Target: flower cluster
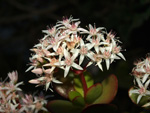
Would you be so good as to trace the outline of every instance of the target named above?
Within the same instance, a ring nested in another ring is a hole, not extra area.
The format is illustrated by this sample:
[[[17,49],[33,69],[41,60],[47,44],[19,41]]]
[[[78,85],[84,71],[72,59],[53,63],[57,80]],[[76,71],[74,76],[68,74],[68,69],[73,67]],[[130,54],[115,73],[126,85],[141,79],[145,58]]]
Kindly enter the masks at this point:
[[[135,80],[134,79],[135,88],[134,88],[129,91],[129,95],[132,95],[133,93],[138,94],[137,100],[137,104],[138,104],[143,96],[150,96],[149,83],[150,85],[150,75],[149,77],[150,73],[150,56],[147,56],[146,59],[137,61],[136,63],[135,61],[135,66],[132,71],[132,75],[134,76]],[[146,104],[142,106],[145,107],[150,106],[150,103],[146,103]]]
[[[0,82],[0,113],[30,113],[28,112],[32,113],[35,112],[33,113],[38,113],[38,111],[42,110],[47,111],[47,109],[43,106],[48,103],[47,102],[42,96],[36,96],[32,97],[32,95],[27,95],[23,96],[25,95],[23,94],[21,89],[18,87],[24,83],[22,82],[17,83],[18,79],[18,73],[15,71],[11,72],[13,73],[8,73],[9,81],[9,82],[4,81]]]
[[[56,23],[56,25],[50,28],[49,26],[47,30],[43,30],[43,33],[45,33],[44,37],[40,40],[39,44],[37,44],[30,50],[34,52],[33,53],[30,59],[31,63],[31,65],[27,70],[27,71],[32,70],[32,72],[36,74],[38,78],[28,81],[32,83],[40,85],[45,85],[46,89],[47,90],[52,82],[57,83],[61,83],[61,82],[57,80],[57,76],[54,76],[54,74],[57,70],[57,68],[64,70],[64,76],[65,78],[70,70],[70,69],[83,70],[83,69],[82,65],[85,58],[89,61],[86,67],[91,66],[89,65],[93,64],[97,66],[102,70],[103,70],[102,66],[102,62],[105,61],[107,69],[109,69],[110,64],[116,59],[120,59],[121,58],[125,60],[125,59],[122,53],[121,54],[122,49],[119,45],[120,41],[116,38],[114,33],[112,32],[107,33],[106,29],[104,27],[100,27],[96,28],[96,26],[91,26],[93,25],[89,24],[89,28],[88,30],[80,27],[79,25],[80,23],[79,19],[74,19],[71,17],[69,18],[63,18],[63,20]]]

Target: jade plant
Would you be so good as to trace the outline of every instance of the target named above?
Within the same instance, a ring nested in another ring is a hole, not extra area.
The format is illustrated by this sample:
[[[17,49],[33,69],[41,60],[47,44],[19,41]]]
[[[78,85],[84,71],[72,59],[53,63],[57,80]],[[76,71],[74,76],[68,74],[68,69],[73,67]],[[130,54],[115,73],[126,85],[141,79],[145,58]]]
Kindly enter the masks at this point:
[[[79,26],[80,22],[79,19],[75,19],[74,20],[72,16],[69,18],[64,17],[62,21],[58,21],[55,26],[49,27],[45,30],[41,31],[45,34],[42,39],[40,39],[39,43],[34,46],[31,50],[33,52],[30,58],[31,63],[29,64],[31,65],[26,71],[32,70],[31,72],[35,73],[37,77],[29,81],[29,82],[33,84],[37,84],[37,86],[44,86],[45,91],[49,90],[53,92],[54,90],[63,97],[67,99],[63,100],[53,100],[48,103],[47,108],[53,113],[59,113],[62,111],[66,113],[75,113],[86,112],[91,111],[85,109],[93,109],[92,106],[95,105],[102,106],[101,109],[108,108],[104,105],[111,102],[117,93],[118,83],[117,79],[115,75],[111,75],[106,78],[102,83],[94,83],[94,79],[92,78],[92,74],[87,71],[87,68],[93,65],[98,67],[99,69],[103,71],[102,63],[105,62],[106,64],[106,68],[109,69],[111,63],[118,59],[125,59],[122,53],[121,54],[122,49],[120,45],[119,46],[120,42],[112,31],[108,32],[106,30],[104,27],[96,27],[96,25],[92,26],[90,23],[88,29],[85,29]],[[109,104],[109,108],[113,107]]]
[[[134,63],[135,65],[135,67],[133,69],[131,74],[134,76],[134,86],[129,89],[129,96],[133,102],[134,103],[142,107],[144,107],[149,108],[150,106],[150,92],[149,88],[150,88],[149,86],[150,82],[150,58],[149,53],[145,59],[143,59],[139,60]]]

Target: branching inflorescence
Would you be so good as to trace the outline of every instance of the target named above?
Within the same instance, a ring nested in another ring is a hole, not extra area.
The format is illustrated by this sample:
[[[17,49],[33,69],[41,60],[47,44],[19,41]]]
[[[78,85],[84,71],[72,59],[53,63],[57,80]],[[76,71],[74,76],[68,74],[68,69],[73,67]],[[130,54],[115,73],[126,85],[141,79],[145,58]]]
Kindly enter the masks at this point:
[[[97,66],[102,70],[103,70],[102,66],[102,62],[105,61],[107,69],[109,69],[110,64],[116,59],[120,59],[121,58],[125,60],[125,59],[122,53],[121,54],[122,49],[119,45],[120,41],[116,38],[115,39],[115,34],[111,32],[107,33],[106,29],[104,27],[100,27],[96,28],[96,26],[91,26],[93,25],[89,24],[89,29],[87,30],[79,26],[80,22],[79,19],[73,19],[72,17],[68,18],[63,18],[63,20],[62,21],[58,21],[55,26],[52,27],[42,31],[42,32],[46,34],[44,36],[40,41],[40,43],[35,45],[31,50],[33,53],[31,59],[30,57],[31,65],[27,70],[27,71],[32,70],[32,72],[36,74],[38,78],[28,81],[31,83],[40,85],[44,85],[46,89],[47,90],[52,82],[61,84],[63,82],[60,82],[54,74],[58,68],[64,70],[64,77],[66,77],[67,76],[69,71],[74,69],[78,70],[82,70],[86,69],[81,66],[85,58],[87,58],[88,62],[88,64],[84,67],[87,67],[93,64]]]

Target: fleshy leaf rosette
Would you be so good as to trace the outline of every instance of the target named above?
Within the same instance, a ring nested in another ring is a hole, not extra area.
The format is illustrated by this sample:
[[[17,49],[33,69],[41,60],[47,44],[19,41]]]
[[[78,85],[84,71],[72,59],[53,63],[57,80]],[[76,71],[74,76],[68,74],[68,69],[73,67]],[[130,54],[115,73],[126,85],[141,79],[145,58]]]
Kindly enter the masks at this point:
[[[150,92],[149,88],[150,80],[150,58],[149,53],[146,58],[138,61],[134,63],[135,65],[135,67],[133,69],[131,74],[134,76],[134,86],[130,88],[129,93],[129,97],[131,98],[132,102],[139,105],[143,107],[150,107]]]
[[[85,95],[81,95],[83,94],[81,92],[77,90],[71,91],[69,92],[68,97],[70,101],[64,100],[54,100],[49,102],[47,108],[53,113],[59,113],[62,111],[66,113],[90,113],[93,111],[94,113],[98,113],[101,111],[102,113],[103,109],[106,113],[112,112],[110,113],[116,113],[116,109],[117,110],[115,106],[110,104],[109,103],[113,100],[116,95],[118,87],[118,83],[117,79],[115,75],[110,75],[100,83],[94,84],[89,87],[88,87],[87,91]],[[83,91],[82,87],[83,86],[77,86],[80,87]]]

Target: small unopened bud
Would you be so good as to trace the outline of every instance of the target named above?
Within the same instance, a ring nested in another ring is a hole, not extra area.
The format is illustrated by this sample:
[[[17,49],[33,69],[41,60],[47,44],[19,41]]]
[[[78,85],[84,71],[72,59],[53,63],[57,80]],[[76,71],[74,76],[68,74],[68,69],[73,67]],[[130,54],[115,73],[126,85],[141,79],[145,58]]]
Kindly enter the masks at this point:
[[[32,72],[36,74],[42,74],[43,72],[44,71],[40,68],[35,68],[37,69],[33,69]]]
[[[29,83],[35,84],[39,84],[40,82],[40,81],[36,79],[31,79],[33,80],[29,80]]]

